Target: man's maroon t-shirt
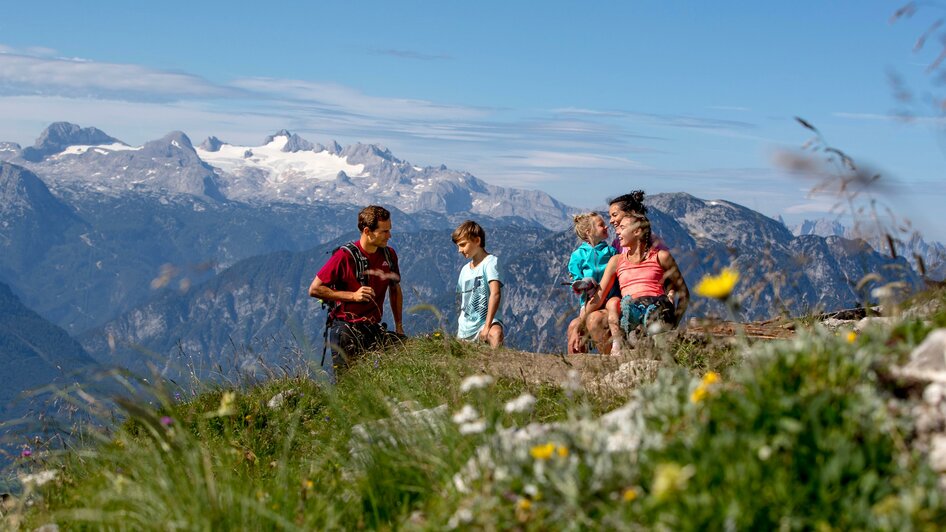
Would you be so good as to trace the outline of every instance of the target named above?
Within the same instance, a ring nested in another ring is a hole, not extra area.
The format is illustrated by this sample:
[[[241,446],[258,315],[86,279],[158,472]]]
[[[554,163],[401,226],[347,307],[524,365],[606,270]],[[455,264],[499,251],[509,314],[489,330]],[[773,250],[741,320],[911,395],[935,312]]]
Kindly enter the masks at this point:
[[[361,322],[380,323],[383,313],[383,307],[388,286],[399,281],[394,271],[394,265],[389,264],[382,249],[370,254],[365,252],[359,241],[353,242],[368,260],[368,267],[366,271],[369,286],[375,291],[373,298],[365,302],[339,302],[333,313],[333,318],[348,322]],[[317,274],[323,284],[337,291],[356,292],[361,286],[356,277],[354,259],[346,249],[339,248]],[[397,263],[397,256],[393,248],[388,248],[392,261]]]

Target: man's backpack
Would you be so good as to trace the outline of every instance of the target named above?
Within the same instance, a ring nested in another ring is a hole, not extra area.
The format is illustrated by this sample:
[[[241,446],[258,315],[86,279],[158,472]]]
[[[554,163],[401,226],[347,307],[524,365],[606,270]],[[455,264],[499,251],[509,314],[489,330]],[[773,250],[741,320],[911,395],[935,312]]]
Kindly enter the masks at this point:
[[[369,284],[367,271],[368,269],[368,259],[358,246],[353,242],[349,242],[331,251],[332,257],[338,250],[343,249],[352,257],[355,268],[355,276],[358,282],[362,286],[366,286]],[[323,337],[323,345],[322,360],[321,364],[324,364],[327,345],[328,345],[328,331],[332,324],[334,311],[341,304],[336,301],[326,301],[322,300],[322,307],[326,312],[326,322]],[[391,270],[398,277],[392,282],[399,283],[400,278],[399,265],[393,258],[388,247],[383,247],[384,258],[388,263]],[[332,289],[337,289],[333,285]]]
[[[339,247],[332,251],[332,255],[340,249],[346,250],[352,258],[355,265],[355,277],[362,286],[368,285],[367,271],[368,267],[368,259],[357,245],[353,242],[349,242]],[[384,257],[390,266],[392,273],[400,275],[398,263],[392,259],[390,251],[387,247],[380,248],[384,252]]]

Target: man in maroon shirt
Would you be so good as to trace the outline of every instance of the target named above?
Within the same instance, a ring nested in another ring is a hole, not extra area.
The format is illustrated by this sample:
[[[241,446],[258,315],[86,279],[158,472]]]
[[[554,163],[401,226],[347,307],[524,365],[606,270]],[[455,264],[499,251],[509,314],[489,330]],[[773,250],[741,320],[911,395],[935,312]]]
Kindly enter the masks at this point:
[[[397,255],[387,244],[391,236],[390,212],[381,206],[367,206],[358,215],[359,239],[336,250],[311,283],[308,295],[334,304],[330,311],[327,344],[332,350],[332,369],[329,373],[333,382],[338,372],[349,367],[356,357],[368,350],[383,346],[395,337],[403,336],[402,313],[402,295]],[[386,293],[390,290],[391,311],[395,324],[395,336],[385,329],[381,321]]]

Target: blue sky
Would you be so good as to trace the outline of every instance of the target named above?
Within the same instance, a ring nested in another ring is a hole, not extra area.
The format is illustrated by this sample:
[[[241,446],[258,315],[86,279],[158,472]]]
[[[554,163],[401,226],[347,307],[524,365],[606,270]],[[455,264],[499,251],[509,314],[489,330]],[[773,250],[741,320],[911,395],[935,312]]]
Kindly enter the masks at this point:
[[[649,192],[685,191],[706,199],[728,199],[790,222],[830,215],[836,196],[809,196],[808,190],[834,168],[815,166],[807,179],[785,171],[781,153],[801,148],[811,135],[792,118],[799,115],[817,126],[827,142],[851,155],[858,165],[883,175],[873,197],[913,223],[925,236],[946,242],[943,119],[931,101],[946,94],[925,70],[938,54],[937,41],[916,53],[912,46],[928,25],[946,13],[923,5],[912,18],[889,23],[902,2],[850,1],[826,2],[490,2],[285,2],[265,6],[212,1],[144,3],[130,11],[128,2],[23,2],[0,19],[0,139],[29,145],[51,121],[66,120],[99,128],[133,145],[182,129],[196,142],[211,134],[231,143],[259,144],[265,136],[283,127],[314,141],[383,143],[397,156],[419,165],[447,165],[500,185],[542,189],[572,206],[600,207],[606,198],[640,187]],[[907,105],[895,99],[890,73],[898,75],[918,99]],[[916,116],[910,123],[896,118],[902,110]],[[807,152],[819,161],[825,154]]]

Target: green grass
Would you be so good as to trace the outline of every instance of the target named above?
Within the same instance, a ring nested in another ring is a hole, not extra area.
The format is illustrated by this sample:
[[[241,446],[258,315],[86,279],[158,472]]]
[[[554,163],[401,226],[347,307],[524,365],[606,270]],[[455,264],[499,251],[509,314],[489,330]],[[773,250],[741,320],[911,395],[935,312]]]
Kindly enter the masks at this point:
[[[211,390],[180,403],[160,397],[153,404],[123,401],[125,421],[115,429],[85,430],[79,443],[62,453],[42,452],[15,465],[19,473],[56,469],[58,478],[39,488],[26,487],[16,505],[3,511],[2,526],[29,529],[52,521],[69,530],[248,530],[508,528],[532,530],[561,529],[924,529],[946,520],[943,496],[923,455],[911,449],[908,408],[887,408],[896,399],[880,385],[873,368],[901,359],[946,315],[906,321],[890,330],[867,331],[854,340],[816,327],[788,341],[718,343],[679,339],[655,355],[666,362],[657,380],[634,390],[583,390],[500,377],[484,388],[463,392],[460,383],[489,365],[489,351],[451,341],[418,338],[399,350],[368,356],[331,388],[304,377],[278,379],[244,390]],[[482,423],[469,433],[450,418],[468,404]],[[506,412],[505,404],[526,392],[536,399],[529,412]],[[285,402],[276,409],[266,404],[281,392]],[[717,383],[700,379],[710,372],[721,375]],[[623,408],[605,422],[602,415],[626,404]]]

